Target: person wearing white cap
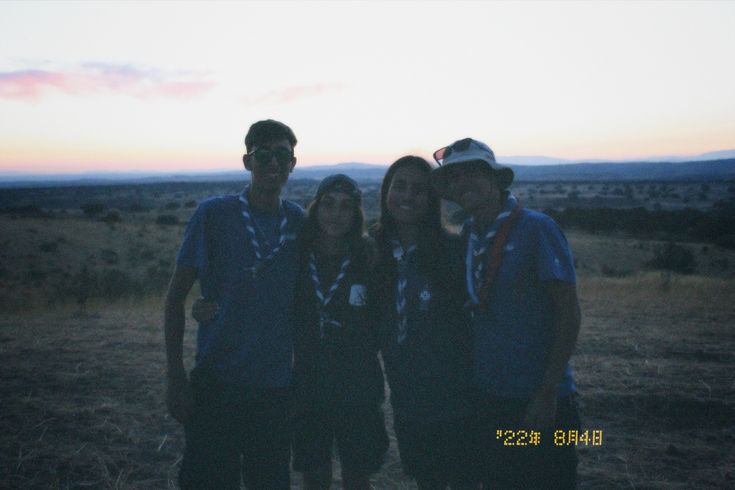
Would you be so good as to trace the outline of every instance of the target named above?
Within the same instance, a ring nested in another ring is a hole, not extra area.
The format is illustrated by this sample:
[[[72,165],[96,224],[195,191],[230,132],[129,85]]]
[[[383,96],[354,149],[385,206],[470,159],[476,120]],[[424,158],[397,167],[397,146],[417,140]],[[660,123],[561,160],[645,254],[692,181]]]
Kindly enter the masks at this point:
[[[473,386],[476,394],[473,441],[476,445],[483,482],[486,488],[575,488],[577,456],[573,445],[555,446],[554,431],[579,429],[579,416],[576,404],[576,389],[569,364],[580,329],[580,312],[576,289],[576,276],[570,248],[560,228],[546,215],[522,207],[509,190],[514,177],[512,169],[498,164],[492,151],[485,143],[466,137],[434,152],[434,157],[440,167],[432,172],[432,183],[442,197],[457,203],[470,215],[462,231],[465,254],[465,280],[468,299],[467,306],[471,311],[474,348]],[[507,447],[508,438],[498,437],[498,431],[513,431],[515,447]],[[532,431],[540,433],[540,445],[530,435]]]

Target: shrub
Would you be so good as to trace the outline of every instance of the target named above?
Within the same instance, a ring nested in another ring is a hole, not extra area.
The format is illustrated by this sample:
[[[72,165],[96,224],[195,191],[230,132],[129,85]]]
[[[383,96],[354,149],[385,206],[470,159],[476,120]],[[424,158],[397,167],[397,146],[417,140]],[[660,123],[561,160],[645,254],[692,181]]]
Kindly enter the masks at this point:
[[[148,291],[159,292],[164,291],[170,280],[171,276],[171,271],[167,268],[153,265],[148,267],[146,270],[146,287]]]
[[[18,206],[12,206],[8,207],[0,208],[0,213],[7,214],[11,214],[11,217],[15,218],[20,217],[50,217],[50,215],[43,210],[40,206],[31,204],[32,205]]]
[[[175,215],[165,214],[163,215],[159,215],[156,219],[156,223],[160,225],[177,225],[178,223],[178,219]]]
[[[141,213],[150,211],[153,208],[137,203],[135,203],[130,205],[125,208],[125,211],[132,213]]]
[[[656,250],[654,258],[650,261],[646,263],[647,266],[656,269],[675,272],[683,274],[689,274],[693,273],[696,267],[696,261],[692,251],[673,242],[669,242],[665,246],[660,247]]]
[[[735,234],[729,233],[719,237],[714,240],[715,244],[716,244],[725,248],[735,249]]]
[[[140,285],[135,282],[127,273],[119,269],[109,269],[101,272],[98,283],[98,292],[100,296],[108,300],[112,300],[132,296],[141,292]]]
[[[89,217],[93,217],[105,211],[106,207],[104,204],[98,203],[85,203],[80,206],[80,209],[84,212],[85,216]]]
[[[48,253],[57,252],[58,250],[58,242],[46,241],[45,241],[41,243],[39,248],[41,252]]]
[[[97,289],[97,275],[94,271],[90,271],[88,267],[85,264],[79,271],[72,276],[67,288],[67,292],[73,296],[80,308],[80,312],[84,311],[88,299],[93,296],[93,292]]]
[[[109,265],[113,265],[119,263],[119,257],[118,253],[111,249],[101,249],[99,253],[100,259],[104,262]]]
[[[601,273],[606,277],[626,277],[630,276],[634,273],[629,270],[619,269],[615,267],[604,264],[601,268]]]
[[[118,223],[122,221],[122,219],[119,213],[112,211],[114,212],[110,212],[103,217],[102,216],[101,221],[110,224],[114,223]]]

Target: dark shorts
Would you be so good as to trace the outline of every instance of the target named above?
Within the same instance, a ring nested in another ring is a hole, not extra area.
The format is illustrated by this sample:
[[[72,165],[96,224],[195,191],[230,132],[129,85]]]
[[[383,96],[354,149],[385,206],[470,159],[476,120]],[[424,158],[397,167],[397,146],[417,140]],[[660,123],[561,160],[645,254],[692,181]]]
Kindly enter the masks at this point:
[[[546,431],[541,431],[541,445],[505,445],[506,442],[527,442],[525,437],[516,437],[499,436],[498,431],[512,430],[516,432],[524,428],[522,422],[528,401],[503,398],[485,398],[477,401],[472,444],[476,449],[479,457],[478,462],[483,483],[488,488],[559,489],[574,489],[576,485],[577,454],[574,445],[554,445],[554,430],[580,430],[580,419],[575,396],[558,398],[555,427]]]
[[[289,406],[290,394],[288,389],[269,389],[237,388],[222,385],[209,376],[203,374],[195,369],[191,375],[195,407],[191,418],[185,426],[186,445],[179,477],[181,489],[239,489],[241,478],[250,490],[286,490],[290,488],[289,462],[290,458],[289,431]]]
[[[463,488],[479,480],[472,457],[472,449],[468,444],[469,432],[472,428],[471,420],[468,416],[451,420],[424,423],[396,420],[394,426],[404,473],[422,483],[435,487],[449,484],[453,488]]]
[[[342,472],[358,477],[368,476],[377,472],[383,464],[389,444],[382,409],[377,406],[333,410],[328,412],[322,411],[311,411],[295,414],[293,424],[293,450],[294,456],[293,467],[296,472],[321,472],[331,470],[333,444],[336,440]]]

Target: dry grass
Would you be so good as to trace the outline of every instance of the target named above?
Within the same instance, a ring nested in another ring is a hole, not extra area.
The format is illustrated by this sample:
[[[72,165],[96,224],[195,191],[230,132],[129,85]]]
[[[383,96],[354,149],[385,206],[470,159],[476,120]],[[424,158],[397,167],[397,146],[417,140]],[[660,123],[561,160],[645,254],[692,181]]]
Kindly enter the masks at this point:
[[[584,318],[579,348],[574,361],[582,399],[584,428],[604,429],[604,446],[580,449],[580,488],[723,488],[735,484],[735,416],[733,368],[735,364],[734,303],[735,285],[729,280],[649,274],[619,279],[583,277],[580,287]],[[4,488],[105,488],[148,489],[173,487],[184,438],[180,426],[166,416],[162,398],[164,357],[162,344],[160,299],[153,298],[139,302],[93,307],[81,318],[73,307],[5,316],[0,321],[0,395],[3,407],[0,416],[0,480]],[[416,488],[401,475],[394,442],[386,465],[373,482],[378,489]],[[193,330],[188,329],[188,358],[192,359]]]
[[[735,298],[735,283],[724,279],[673,276],[653,273],[622,279],[587,278],[580,285],[584,322],[580,343],[574,362],[583,402],[584,426],[591,428],[603,428],[606,439],[604,447],[581,450],[583,488],[627,487],[632,488],[725,488],[735,483],[735,455],[732,450],[735,439],[735,383],[732,375],[735,364],[735,315],[732,305]]]

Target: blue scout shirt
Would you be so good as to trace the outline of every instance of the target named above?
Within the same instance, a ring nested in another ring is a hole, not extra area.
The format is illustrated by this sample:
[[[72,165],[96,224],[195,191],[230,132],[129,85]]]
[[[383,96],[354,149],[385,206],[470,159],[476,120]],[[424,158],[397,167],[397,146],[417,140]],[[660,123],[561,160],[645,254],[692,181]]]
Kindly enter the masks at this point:
[[[201,203],[188,224],[177,258],[178,265],[196,268],[203,297],[219,304],[219,312],[213,320],[200,324],[197,336],[196,366],[212,372],[222,381],[243,386],[267,388],[281,388],[290,385],[293,341],[293,298],[298,269],[298,249],[295,238],[303,219],[303,210],[296,204],[285,200],[281,201],[281,208],[289,221],[285,231],[286,243],[254,278],[251,270],[256,258],[253,246],[246,230],[238,195],[211,198]],[[279,241],[279,216],[260,212],[252,212],[263,256],[267,256]]]
[[[473,322],[475,345],[475,363],[473,380],[476,387],[490,396],[529,398],[539,386],[544,374],[553,340],[553,322],[551,301],[544,289],[544,282],[554,279],[574,284],[576,279],[572,256],[566,239],[560,228],[549,216],[523,208],[508,237],[503,256],[489,299],[489,307],[475,312]],[[566,396],[576,391],[570,368],[568,364],[558,389],[559,396]],[[469,226],[462,231],[466,242]]]

